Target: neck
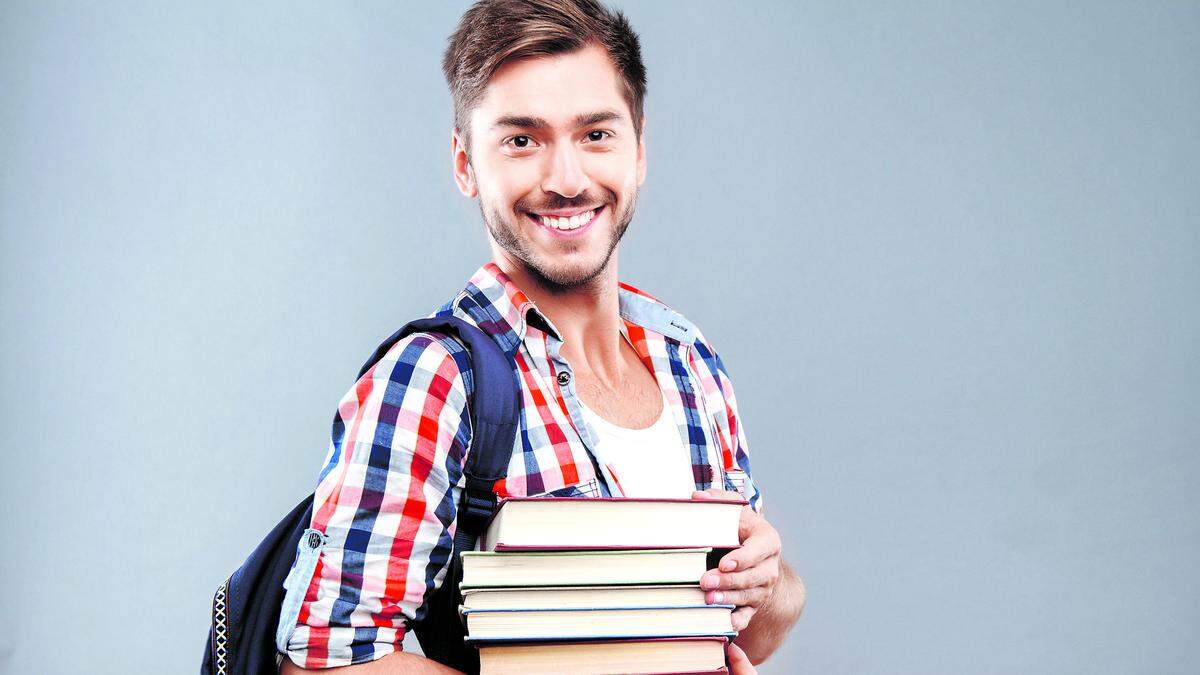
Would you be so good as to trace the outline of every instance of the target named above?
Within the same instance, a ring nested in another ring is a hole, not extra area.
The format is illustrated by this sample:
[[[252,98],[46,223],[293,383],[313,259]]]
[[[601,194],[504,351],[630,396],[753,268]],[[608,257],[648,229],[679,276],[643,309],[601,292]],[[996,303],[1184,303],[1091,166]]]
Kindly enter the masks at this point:
[[[620,354],[622,321],[619,314],[618,277],[618,251],[614,251],[607,266],[595,278],[583,285],[567,289],[548,287],[522,263],[499,251],[494,251],[494,262],[537,306],[559,331],[563,339],[562,354],[575,369],[585,368],[603,377],[607,375],[616,378],[620,370]]]

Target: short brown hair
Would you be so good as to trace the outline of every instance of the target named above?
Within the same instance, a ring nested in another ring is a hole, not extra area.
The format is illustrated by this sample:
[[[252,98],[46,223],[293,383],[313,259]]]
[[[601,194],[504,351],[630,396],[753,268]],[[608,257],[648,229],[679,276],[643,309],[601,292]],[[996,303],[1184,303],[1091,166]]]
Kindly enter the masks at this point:
[[[463,134],[465,147],[470,148],[469,114],[482,98],[488,82],[500,66],[509,61],[576,51],[590,42],[596,42],[606,50],[623,81],[623,94],[630,110],[635,133],[640,139],[646,83],[645,69],[642,62],[638,37],[622,12],[610,10],[596,0],[480,0],[464,13],[455,32],[451,36],[441,64],[454,100],[455,127]]]

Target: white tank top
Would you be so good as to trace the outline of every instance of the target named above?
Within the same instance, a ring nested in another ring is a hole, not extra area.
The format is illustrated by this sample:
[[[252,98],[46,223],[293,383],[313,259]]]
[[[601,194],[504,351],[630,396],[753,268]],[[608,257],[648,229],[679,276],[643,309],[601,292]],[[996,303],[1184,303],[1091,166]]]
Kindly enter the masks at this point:
[[[695,488],[689,450],[684,444],[664,397],[662,414],[651,426],[644,429],[631,429],[618,426],[604,419],[581,402],[584,418],[596,435],[603,455],[613,469],[626,497],[659,498],[690,498]]]

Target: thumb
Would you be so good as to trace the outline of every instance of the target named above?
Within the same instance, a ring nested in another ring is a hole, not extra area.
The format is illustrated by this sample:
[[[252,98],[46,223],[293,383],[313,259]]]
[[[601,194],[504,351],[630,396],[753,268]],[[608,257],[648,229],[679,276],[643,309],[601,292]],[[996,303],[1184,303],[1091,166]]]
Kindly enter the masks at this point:
[[[757,671],[742,649],[731,641],[727,645],[726,651],[730,675],[756,675]]]

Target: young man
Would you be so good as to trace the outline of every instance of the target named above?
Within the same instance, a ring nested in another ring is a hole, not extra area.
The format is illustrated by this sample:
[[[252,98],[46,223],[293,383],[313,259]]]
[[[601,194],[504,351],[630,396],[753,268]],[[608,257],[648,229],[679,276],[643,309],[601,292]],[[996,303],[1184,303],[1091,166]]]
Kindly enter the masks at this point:
[[[645,76],[636,35],[623,17],[590,0],[482,0],[465,13],[444,57],[444,70],[455,100],[454,176],[462,195],[479,201],[494,256],[440,312],[473,322],[514,354],[524,401],[520,430],[506,479],[495,486],[498,495],[710,497],[728,489],[748,498],[741,525],[742,544],[701,579],[709,602],[737,604],[732,620],[741,633],[728,650],[733,672],[749,672],[776,649],[804,606],[804,585],[780,558],[780,536],[762,516],[762,498],[753,480],[731,384],[721,361],[693,324],[655,299],[618,281],[618,243],[633,217],[637,194],[646,174],[643,107]],[[469,365],[461,347],[443,335],[421,334],[401,340],[342,400],[316,494],[312,526],[329,537],[297,614],[280,618],[290,633],[283,672],[350,665],[353,672],[453,672],[436,663],[399,650],[408,622],[423,616],[425,602],[444,578],[462,477],[462,457],[471,442],[466,390]]]

